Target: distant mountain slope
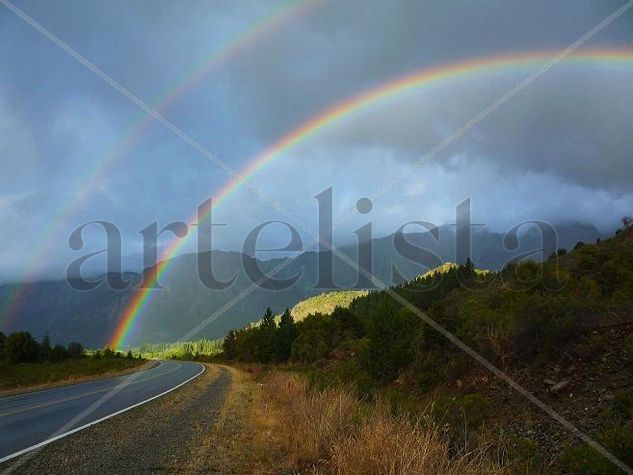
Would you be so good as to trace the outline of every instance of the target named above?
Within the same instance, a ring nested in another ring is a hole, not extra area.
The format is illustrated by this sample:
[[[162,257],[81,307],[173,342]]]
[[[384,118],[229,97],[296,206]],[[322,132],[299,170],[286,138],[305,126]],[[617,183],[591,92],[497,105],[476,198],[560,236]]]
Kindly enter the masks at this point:
[[[197,255],[183,255],[174,259],[168,272],[161,279],[162,289],[153,291],[153,295],[140,317],[129,343],[136,345],[145,342],[167,342],[177,340],[201,322],[210,317],[210,323],[198,334],[190,337],[220,338],[229,330],[260,319],[262,308],[270,306],[275,313],[280,313],[286,308],[291,308],[299,302],[332,289],[313,288],[317,280],[319,253],[305,252],[290,262],[276,277],[286,278],[300,274],[300,278],[294,286],[280,292],[253,287],[242,266],[243,260],[259,265],[266,273],[286,260],[280,259],[261,261],[235,252],[213,251],[213,260],[218,279],[226,280],[236,275],[234,286],[222,291],[211,291],[198,280]],[[64,281],[44,281],[24,285],[15,317],[8,321],[0,316],[0,331],[28,330],[40,338],[47,331],[53,341],[64,343],[74,339],[79,340],[90,346],[97,346],[105,344],[134,293],[133,289],[114,291],[103,285],[89,292],[76,292]],[[441,239],[439,244],[429,233],[413,233],[405,235],[406,241],[434,252],[439,262],[427,266],[404,258],[394,250],[394,235],[373,240],[373,272],[383,283],[392,284],[398,277],[409,281],[442,262],[456,261],[454,227],[446,226],[439,229]],[[520,240],[520,246],[513,250],[504,249],[502,234],[475,228],[472,239],[472,258],[478,268],[498,269],[512,257],[540,246],[540,236],[535,231],[528,231]],[[559,247],[572,248],[577,241],[594,242],[600,235],[593,226],[575,224],[558,227]],[[357,272],[335,255],[332,260],[334,282],[342,289],[352,289],[358,281]],[[6,309],[16,284],[0,286],[0,308]],[[343,253],[354,259],[357,253],[355,245],[340,249]],[[225,312],[215,314],[232,301],[232,307]],[[127,274],[127,278],[139,279],[137,274]]]
[[[66,344],[71,341],[79,341],[89,346],[99,346],[103,344],[116,325],[117,320],[126,307],[129,300],[133,295],[131,291],[113,291],[103,284],[90,291],[80,292],[75,290],[65,281],[42,281],[19,286],[15,284],[0,286],[0,307],[3,311],[0,330],[6,333],[21,330],[26,330],[39,337],[48,332],[52,341]],[[138,275],[129,273],[126,277],[138,282]],[[12,299],[17,295],[17,301]]]

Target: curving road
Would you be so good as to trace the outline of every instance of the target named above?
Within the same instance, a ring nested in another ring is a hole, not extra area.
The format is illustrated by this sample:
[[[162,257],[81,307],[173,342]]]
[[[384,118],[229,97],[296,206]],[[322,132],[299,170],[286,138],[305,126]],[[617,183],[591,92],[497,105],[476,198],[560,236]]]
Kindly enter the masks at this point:
[[[203,373],[205,369],[202,364],[189,362],[162,361],[153,368],[128,375],[103,379],[0,398],[0,463],[116,415],[163,395],[179,387]]]

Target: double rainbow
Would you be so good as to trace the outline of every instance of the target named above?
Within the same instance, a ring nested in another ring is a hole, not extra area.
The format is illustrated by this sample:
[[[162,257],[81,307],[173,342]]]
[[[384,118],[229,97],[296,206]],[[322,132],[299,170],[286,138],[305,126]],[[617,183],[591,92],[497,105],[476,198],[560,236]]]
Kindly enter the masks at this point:
[[[162,114],[206,77],[233,57],[284,24],[306,12],[313,6],[317,4],[319,0],[285,0],[230,39],[227,43],[215,49],[201,61],[185,73],[178,82],[161,93],[152,103],[152,108]],[[149,113],[141,112],[126,128],[120,140],[111,147],[101,160],[97,160],[94,168],[85,173],[80,188],[72,190],[67,200],[61,200],[59,208],[53,212],[49,227],[41,233],[42,239],[38,244],[30,260],[26,262],[22,280],[30,280],[44,261],[50,246],[55,240],[50,236],[58,236],[67,220],[77,212],[90,194],[94,192],[94,184],[99,182],[113,165],[120,161],[143,135],[154,119]],[[24,300],[26,286],[16,285],[4,298],[4,309],[0,309],[0,322],[8,325]]]
[[[496,74],[504,72],[520,72],[537,68],[555,56],[558,52],[544,52],[540,51],[504,56],[487,57],[425,69],[388,81],[343,101],[309,119],[274,143],[254,158],[239,172],[239,176],[232,178],[215,194],[209,214],[240,188],[244,179],[248,179],[257,173],[265,166],[289,150],[313,137],[324,129],[334,126],[338,122],[409,91],[446,85],[453,81],[461,81],[487,74]],[[566,56],[560,63],[565,65],[572,64],[603,67],[621,66],[630,67],[633,63],[633,49],[610,49],[581,51]],[[109,346],[116,348],[124,347],[138,323],[140,315],[151,299],[151,289],[147,288],[138,291],[121,316],[118,324],[109,341]],[[155,277],[159,278],[169,267],[171,260],[191,236],[178,240],[163,253],[160,261],[156,266]]]

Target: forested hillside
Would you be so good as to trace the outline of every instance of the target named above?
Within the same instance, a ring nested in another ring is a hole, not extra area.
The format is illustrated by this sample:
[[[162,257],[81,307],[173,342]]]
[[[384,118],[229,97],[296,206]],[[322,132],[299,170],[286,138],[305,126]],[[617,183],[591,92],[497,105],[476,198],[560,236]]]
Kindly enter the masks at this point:
[[[492,363],[519,380],[532,391],[560,406],[562,411],[574,415],[577,405],[588,404],[579,423],[588,425],[588,431],[630,464],[633,448],[633,410],[633,256],[633,228],[629,225],[607,240],[588,243],[578,242],[570,252],[561,249],[542,264],[528,261],[509,264],[497,272],[477,272],[471,260],[460,266],[448,266],[391,289]],[[328,314],[314,313],[295,323],[288,310],[277,326],[269,311],[261,326],[232,331],[224,340],[224,357],[243,361],[291,363],[293,368],[306,373],[316,385],[353,384],[365,398],[390,388],[415,405],[433,395],[447,395],[438,404],[451,418],[457,433],[460,416],[469,419],[465,425],[473,430],[489,424],[485,419],[493,402],[516,405],[516,409],[500,411],[508,420],[497,421],[502,428],[511,423],[512,446],[543,451],[543,456],[559,456],[566,436],[554,427],[544,431],[544,440],[531,440],[525,421],[513,419],[531,408],[526,401],[498,384],[491,375],[408,308],[397,302],[386,290],[377,290],[355,299],[348,309],[338,307]],[[593,458],[592,452],[580,447],[563,453],[560,463],[570,468],[578,457]],[[537,410],[531,421],[542,416]],[[599,457],[591,462],[600,465]]]
[[[530,261],[509,264],[499,272],[479,272],[471,261],[459,266],[448,264],[392,289],[471,346],[499,363],[523,362],[537,354],[544,354],[566,345],[591,327],[601,324],[610,315],[628,314],[633,286],[633,251],[630,245],[632,230],[626,229],[607,241],[595,243],[578,242],[572,252],[561,249],[543,264]],[[445,343],[426,327],[421,319],[391,298],[388,292],[377,290],[363,294],[346,294],[353,300],[349,306],[340,305],[331,312],[315,312],[304,317],[304,308],[338,294],[327,294],[309,299],[296,307],[301,320],[293,324],[297,328],[298,341],[292,344],[296,361],[311,362],[344,342],[367,346],[364,364],[371,374],[381,381],[393,379],[415,361],[424,368],[442,367],[451,359]],[[324,354],[306,355],[300,349],[302,343],[314,348],[323,348]],[[259,332],[258,327],[237,331],[239,344],[241,335]]]

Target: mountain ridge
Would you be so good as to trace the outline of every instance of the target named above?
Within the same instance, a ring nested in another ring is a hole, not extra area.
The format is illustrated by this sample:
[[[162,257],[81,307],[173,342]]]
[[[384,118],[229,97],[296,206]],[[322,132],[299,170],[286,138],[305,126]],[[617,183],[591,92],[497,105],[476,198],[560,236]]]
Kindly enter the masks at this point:
[[[148,342],[165,342],[174,341],[244,292],[251,292],[223,314],[218,316],[196,337],[219,338],[231,329],[249,323],[258,316],[262,309],[270,305],[277,314],[301,301],[331,289],[315,289],[319,258],[328,256],[315,251],[307,251],[289,261],[285,257],[261,260],[233,251],[213,251],[213,264],[217,279],[226,280],[237,274],[236,283],[228,289],[221,291],[208,290],[199,280],[197,272],[197,254],[184,254],[173,259],[161,282],[165,289],[155,290],[139,320],[137,333],[130,335],[130,345]],[[78,339],[95,348],[106,344],[135,291],[132,287],[122,291],[115,291],[102,284],[90,291],[75,292],[66,281],[47,280],[22,285],[8,284],[0,286],[0,308],[16,307],[15,315],[9,322],[3,321],[0,329],[6,333],[21,330],[31,331],[37,338],[48,332],[54,341],[67,342]],[[521,237],[519,247],[513,251],[503,250],[503,234],[475,229],[472,235],[472,259],[478,268],[497,269],[514,256],[539,244],[539,237],[527,230]],[[399,255],[393,247],[394,234],[372,240],[373,256],[373,273],[383,282],[394,285],[397,276],[409,280],[436,266],[411,261]],[[287,290],[275,291],[258,288],[249,290],[251,284],[241,262],[247,258],[268,272],[283,262],[287,266],[276,274],[281,279],[303,272],[297,284]],[[430,233],[407,233],[403,235],[406,241],[434,252],[441,263],[456,261],[453,245],[455,237],[451,226],[444,226],[438,230],[441,238],[439,244]],[[593,242],[601,236],[597,229],[589,225],[560,225],[559,230],[559,247],[571,248],[578,241]],[[355,288],[357,273],[337,256],[333,256],[333,277],[340,290]],[[354,245],[339,249],[347,256],[355,258],[357,249]],[[127,272],[123,275],[135,282],[140,281],[140,274]],[[21,297],[17,305],[11,305],[11,297],[17,291]]]

